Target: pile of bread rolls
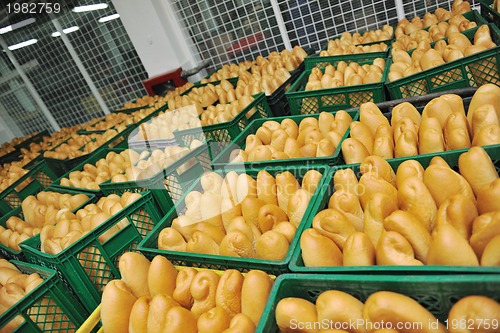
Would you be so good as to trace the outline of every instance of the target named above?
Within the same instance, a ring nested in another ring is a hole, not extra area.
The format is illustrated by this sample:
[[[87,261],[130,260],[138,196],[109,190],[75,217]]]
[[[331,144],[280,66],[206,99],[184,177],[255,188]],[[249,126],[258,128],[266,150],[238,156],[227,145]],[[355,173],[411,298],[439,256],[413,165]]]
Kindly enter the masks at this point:
[[[485,296],[473,295],[464,297],[454,304],[449,311],[446,325],[442,323],[428,310],[413,298],[403,294],[390,291],[380,291],[372,293],[364,303],[355,297],[345,292],[338,290],[329,290],[321,293],[318,297],[315,304],[305,299],[292,297],[281,299],[276,306],[275,319],[281,333],[295,331],[293,327],[311,327],[300,332],[323,333],[334,332],[378,332],[382,333],[399,332],[430,332],[441,333],[478,332],[497,331],[500,318],[500,304],[493,299]],[[332,329],[338,327],[349,328],[349,330]],[[314,330],[313,325],[322,328]],[[404,329],[395,330],[396,327],[404,327]],[[381,328],[374,331],[373,327]],[[496,323],[485,325],[483,323]]]
[[[240,73],[236,89],[236,94],[251,95],[263,92],[268,96],[274,92],[290,78],[290,72],[298,68],[308,53],[299,46],[295,46],[291,51],[285,49],[280,53],[275,51],[270,53],[267,58],[260,56],[257,57],[249,73],[248,71]]]
[[[221,272],[210,270],[197,270],[188,266],[177,270],[168,259],[157,255],[151,262],[140,253],[128,252],[120,257],[119,268],[122,279],[110,281],[104,288],[101,305],[101,321],[105,332],[123,333],[132,332],[206,333],[253,333],[259,321],[270,292],[273,282],[267,274],[259,270],[252,270],[244,275],[234,269]]]
[[[482,146],[500,144],[500,87],[493,84],[488,84],[480,87],[475,93],[471,101],[466,115],[463,102],[460,96],[452,94],[446,94],[432,100],[425,106],[421,115],[414,106],[407,102],[399,104],[393,108],[390,123],[374,103],[365,103],[360,106],[360,120],[350,124],[350,137],[342,142],[342,153],[346,164],[359,163],[369,155],[375,155],[387,159],[433,153],[466,148],[473,146]]]
[[[128,123],[132,123],[129,115],[124,113],[111,113],[103,117],[94,119],[93,121],[82,125],[82,130],[93,131],[98,131],[110,129],[119,124],[124,123],[125,126]]]
[[[293,174],[287,171],[278,174],[274,177],[263,169],[255,179],[244,173],[228,172],[225,177],[213,172],[205,173],[201,178],[203,193],[193,190],[185,197],[186,212],[173,220],[171,226],[162,230],[158,237],[158,248],[165,250],[250,258],[258,258],[268,260],[281,260],[285,258],[291,242],[322,176],[320,172],[311,169],[303,176],[302,187]]]
[[[118,110],[134,108],[138,107],[153,106],[160,96],[154,95],[155,96],[146,95],[136,99],[135,102],[130,101],[125,103],[124,103],[123,107],[116,109]]]
[[[39,234],[42,227],[48,224],[54,223],[54,219],[61,215],[74,210],[89,200],[88,196],[84,194],[78,194],[74,195],[57,193],[59,192],[46,191],[38,193],[36,196],[29,196],[21,203],[23,218],[16,216],[11,216],[6,222],[6,228],[0,225],[0,243],[16,251],[20,251],[19,243],[35,235]]]
[[[229,102],[229,101],[225,104],[210,105],[203,112],[200,117],[200,124],[204,126],[227,122],[231,120],[236,116],[247,106],[254,100],[254,97],[250,95],[242,95],[235,100]],[[248,111],[245,115],[248,118],[252,116],[257,110],[254,108]]]
[[[174,97],[179,96],[184,92],[194,86],[195,85],[191,82],[187,82],[187,83],[180,87],[177,87],[173,90],[168,91],[164,96],[160,96],[155,103],[154,106],[153,110],[157,109],[166,105],[170,99],[171,100]]]
[[[401,31],[399,31],[399,35],[396,40],[392,45],[392,49],[400,49],[407,51],[417,48],[419,43],[430,43],[448,37],[453,33],[461,32],[477,27],[477,22],[467,20],[463,15],[459,14],[454,16],[447,21],[432,24],[431,26],[425,27],[429,30],[415,30],[409,34],[405,34]],[[424,23],[427,18],[433,17],[432,14],[427,13],[424,17]],[[414,25],[408,22],[407,27],[412,26],[413,30]],[[437,17],[433,20],[437,21]]]
[[[1,157],[11,152],[15,151],[15,149],[14,145],[10,142],[4,142],[0,147],[0,157]]]
[[[308,158],[332,156],[340,143],[344,134],[352,122],[352,118],[347,112],[340,110],[335,114],[324,112],[320,113],[319,118],[309,117],[305,118],[298,124],[291,119],[285,119],[280,122],[270,120],[263,123],[254,134],[249,135],[246,139],[245,150],[236,150],[232,153],[231,162],[253,162],[269,160],[277,160],[295,158]]]
[[[391,39],[393,35],[394,30],[393,26],[385,25],[380,29],[368,31],[363,34],[357,33],[352,34],[349,32],[345,32],[341,34],[340,38],[328,41],[327,49],[320,52],[318,56],[332,56],[352,54],[376,52],[382,52],[387,50],[388,46],[386,43],[382,43],[367,45],[359,45],[361,44],[374,43],[380,41],[386,41]]]
[[[61,178],[60,184],[62,186],[88,189],[90,190],[99,190],[99,184],[119,175],[127,178],[132,175],[131,170],[131,166],[139,161],[139,155],[135,150],[127,149],[119,153],[109,152],[105,157],[98,160],[95,164],[87,163],[84,165],[83,170],[79,170],[70,172],[67,179],[66,177]]]
[[[356,62],[350,62],[349,64],[344,61],[338,63],[336,68],[332,65],[328,65],[322,70],[316,67],[311,70],[305,89],[307,91],[322,89],[373,83],[381,82],[386,62],[381,58],[376,58],[371,65],[369,64],[365,64],[361,65]]]
[[[0,166],[0,192],[5,190],[29,172],[29,170],[24,169],[19,162],[13,162]],[[28,178],[16,187],[16,191],[20,191],[22,189],[32,181],[32,179]]]
[[[427,70],[446,63],[492,48],[496,46],[492,39],[488,25],[481,25],[476,31],[472,42],[463,34],[456,32],[449,33],[447,41],[443,40],[438,40],[432,48],[428,40],[425,40],[418,44],[416,48],[411,55],[404,49],[398,48],[393,48],[391,52],[392,54],[393,62],[390,67],[388,79],[392,81],[423,71]],[[471,67],[472,75],[481,77],[481,73],[476,73],[479,69]]]
[[[23,274],[15,265],[4,259],[0,259],[0,315],[7,311],[37,287],[44,282],[38,273],[27,274]],[[50,307],[38,306],[28,309],[28,313],[36,325],[42,318],[47,319],[44,328],[50,330],[62,329],[60,322],[52,324],[52,321],[45,317],[50,315],[48,310],[55,306],[52,300],[45,299],[41,301],[50,304]],[[17,316],[0,329],[3,332],[12,332],[25,322],[24,318],[20,315]],[[74,329],[74,325],[66,323],[67,327]],[[59,308],[58,313],[63,313]]]
[[[177,130],[184,130],[194,128],[201,128],[201,124],[196,107],[192,106],[188,106],[173,110],[168,110],[160,114],[149,121],[140,125],[137,137],[139,141],[146,140],[171,139],[175,138],[173,132]]]
[[[96,204],[89,204],[79,210],[75,213],[68,209],[54,213],[49,220],[51,223],[43,226],[40,231],[41,251],[50,254],[57,254],[69,247],[75,242],[119,212],[142,196],[137,193],[125,192],[121,197],[115,194],[100,198]],[[129,224],[128,218],[124,218],[98,237],[98,240],[103,243]],[[99,266],[98,262],[92,264]],[[46,213],[46,220],[48,218]]]
[[[218,70],[214,73],[208,78],[202,78],[200,82],[203,84],[211,82],[218,81],[225,79],[233,78],[238,77],[243,73],[248,71],[248,69],[252,66],[254,62],[248,60],[235,64],[233,63],[228,65],[224,65]]]
[[[54,148],[53,150],[44,152],[44,156],[49,158],[60,159],[75,158],[83,155],[83,153],[80,149],[92,140],[91,136],[85,135],[81,135],[73,134],[67,141],[67,142],[60,145]]]
[[[330,198],[327,208],[317,213],[312,221],[312,228],[305,230],[301,236],[302,258],[305,266],[342,266],[403,265],[500,266],[500,203],[498,199],[500,191],[500,179],[491,159],[482,147],[475,147],[460,155],[458,162],[459,173],[455,171],[440,157],[434,157],[426,170],[416,160],[407,160],[400,164],[395,173],[386,160],[376,156],[367,157],[360,165],[361,178],[358,180],[352,169],[337,170],[333,178],[335,191]]]

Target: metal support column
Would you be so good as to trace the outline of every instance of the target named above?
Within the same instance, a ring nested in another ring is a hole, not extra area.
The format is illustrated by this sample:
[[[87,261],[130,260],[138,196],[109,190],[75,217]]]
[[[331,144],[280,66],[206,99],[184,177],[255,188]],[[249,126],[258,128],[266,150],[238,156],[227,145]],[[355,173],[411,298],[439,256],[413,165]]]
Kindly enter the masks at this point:
[[[284,44],[286,49],[291,50],[292,50],[292,48],[290,40],[288,36],[288,33],[286,28],[285,25],[277,0],[271,0],[271,2],[273,10],[281,35]]]
[[[40,96],[35,88],[27,76],[24,70],[8,47],[4,39],[0,35],[0,45],[4,50],[17,71],[25,84],[26,87],[32,96],[36,103],[51,125],[55,131],[59,131],[61,129],[59,125],[52,115]]]
[[[102,110],[105,114],[109,114],[110,112],[107,106],[87,71],[77,54],[68,38],[64,32],[62,27],[59,22],[55,17],[56,16],[51,15],[52,22],[57,30],[61,34],[60,38],[62,38],[63,42],[68,50],[73,60],[77,66],[93,94]]]
[[[401,0],[395,0],[395,4],[398,20],[399,21],[405,18],[405,14],[403,5],[403,1]]]

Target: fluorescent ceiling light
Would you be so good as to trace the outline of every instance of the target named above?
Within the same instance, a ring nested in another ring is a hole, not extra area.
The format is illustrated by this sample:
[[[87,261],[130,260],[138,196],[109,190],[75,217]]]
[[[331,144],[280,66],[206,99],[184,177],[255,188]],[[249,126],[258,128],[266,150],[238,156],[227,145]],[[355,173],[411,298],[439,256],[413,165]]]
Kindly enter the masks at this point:
[[[99,4],[87,5],[75,7],[73,8],[73,12],[84,12],[97,10],[101,9],[105,9],[109,6],[106,4],[102,4],[103,3]]]
[[[14,50],[30,45],[37,43],[38,40],[36,39],[31,39],[26,41],[25,41],[8,47],[9,50]]]
[[[66,34],[68,34],[75,31],[79,30],[79,27],[77,26],[72,26],[74,27],[70,27],[62,30]],[[51,34],[52,37],[57,37],[61,36],[61,33],[58,31]]]
[[[14,30],[28,25],[35,22],[37,20],[34,18],[30,18],[20,22],[1,28],[0,29],[0,34],[3,34]]]
[[[112,20],[119,18],[121,16],[118,14],[114,14],[112,15],[100,18],[98,21],[102,23]]]

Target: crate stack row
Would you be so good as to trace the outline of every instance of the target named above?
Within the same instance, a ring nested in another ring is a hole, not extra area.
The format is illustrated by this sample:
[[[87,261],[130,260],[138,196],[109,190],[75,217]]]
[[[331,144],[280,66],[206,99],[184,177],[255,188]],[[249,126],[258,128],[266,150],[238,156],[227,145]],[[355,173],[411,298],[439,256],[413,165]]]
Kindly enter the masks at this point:
[[[426,47],[415,39],[439,31],[417,19],[364,34],[344,34],[335,38],[316,55],[298,48],[237,65],[225,66],[194,85],[187,85],[152,108],[148,117],[107,139],[90,153],[57,161],[50,152],[37,166],[49,174],[48,181],[19,195],[15,207],[7,207],[1,219],[0,253],[26,275],[36,272],[48,286],[28,301],[24,298],[0,317],[0,327],[19,326],[21,331],[73,331],[81,326],[80,332],[152,329],[173,332],[287,332],[374,331],[378,327],[403,332],[459,332],[463,327],[499,331],[500,242],[499,225],[500,86],[498,46],[491,47],[421,71],[410,61],[429,50],[398,49],[397,43]],[[453,2],[453,13],[438,11],[423,18],[449,28],[454,14],[462,13],[461,38],[475,44],[477,31],[487,25],[492,42],[498,43],[499,29],[460,1]],[[111,129],[100,119],[79,130],[79,136],[102,134]],[[16,194],[38,181],[35,173],[12,184]],[[335,49],[335,40],[350,41],[349,51]],[[428,47],[435,47],[441,40],[437,34]],[[137,112],[130,102],[123,114]],[[0,269],[11,264],[1,261]]]

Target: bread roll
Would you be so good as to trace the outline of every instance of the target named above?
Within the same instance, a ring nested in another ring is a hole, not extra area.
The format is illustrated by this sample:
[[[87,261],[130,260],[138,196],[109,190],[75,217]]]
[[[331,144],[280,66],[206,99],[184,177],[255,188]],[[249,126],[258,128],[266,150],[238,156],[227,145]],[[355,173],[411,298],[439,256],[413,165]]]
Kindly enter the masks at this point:
[[[454,112],[453,114],[449,115],[447,119],[443,128],[443,133],[445,141],[446,150],[450,150],[467,148],[471,146],[471,138],[469,134],[468,123],[465,114]]]
[[[221,193],[221,189],[223,181],[223,178],[218,174],[214,172],[207,172],[202,175],[202,176],[200,180],[201,185],[205,193],[208,192]]]
[[[261,140],[262,144],[267,145],[269,145],[271,142],[272,133],[271,130],[266,127],[262,126],[258,128],[258,129],[256,132],[256,136]]]
[[[25,293],[22,287],[14,283],[10,282],[3,285],[0,289],[0,304],[8,308],[12,307],[18,302],[25,296]]]
[[[322,175],[319,171],[315,170],[310,170],[305,173],[305,174],[302,180],[302,188],[307,191],[311,194],[311,197],[315,192],[317,187],[322,177]]]
[[[461,234],[463,238],[467,240],[470,238],[472,231],[472,225],[474,220],[478,215],[477,208],[471,200],[460,194],[458,194],[448,198],[439,208],[437,215],[436,224],[440,224],[447,223],[451,225]]]
[[[273,176],[266,171],[261,169],[257,175],[257,179],[256,183],[257,189],[257,197],[261,200],[268,204],[272,204],[276,205],[278,204],[277,197],[277,193],[276,182]]]
[[[396,202],[388,196],[383,193],[375,193],[372,199],[368,203],[364,211],[364,231],[368,236],[372,242],[373,246],[376,248],[378,244],[380,238],[384,230],[383,223],[384,219],[388,216],[398,208]]]
[[[448,323],[468,323],[465,325],[450,325],[449,333],[487,332],[496,332],[498,328],[494,328],[489,325],[485,325],[486,322],[500,322],[500,304],[494,300],[488,297],[476,295],[471,296],[466,296],[453,305],[449,312],[448,319]]]
[[[243,217],[239,216],[241,217],[237,217],[232,220],[228,230],[227,229],[227,233],[229,233],[233,231],[238,231],[242,233],[250,240],[254,248],[257,241],[261,234],[259,230],[256,226],[246,223],[246,222]]]
[[[386,181],[376,177],[372,173],[369,173],[362,175],[359,182],[360,194],[359,196],[362,207],[366,210],[367,205],[370,200],[378,193],[382,193],[388,196],[392,201],[397,202],[397,189],[392,185]]]
[[[301,222],[307,208],[312,195],[308,191],[304,189],[299,189],[289,197],[288,205],[287,214],[291,223],[297,228]]]
[[[395,142],[395,151],[394,155],[397,159],[397,157],[402,157],[413,156],[418,155],[418,138],[416,134],[411,131],[404,131],[398,138]]]
[[[414,160],[404,160],[399,166],[396,173],[396,178],[397,188],[399,189],[404,180],[410,177],[414,176],[423,181],[424,169],[420,163]]]
[[[216,292],[217,288],[220,278],[216,273],[212,271],[207,270],[198,272],[191,283],[190,289],[194,302],[191,311],[197,319],[200,315],[216,306]]]
[[[414,250],[408,240],[399,233],[394,231],[388,231],[381,234],[376,250],[376,257],[377,265],[417,266],[423,265],[423,263],[415,258]]]
[[[393,129],[393,136],[395,143],[399,141],[401,136],[404,132],[411,132],[417,139],[418,137],[418,128],[411,120],[407,118],[403,118],[397,123]]]
[[[205,233],[200,231],[195,231],[191,239],[187,243],[186,248],[187,252],[206,254],[218,255],[220,251],[219,246],[216,241],[209,236]]]
[[[149,309],[149,304],[151,300],[151,296],[143,296],[138,298],[131,309],[129,325],[129,333],[147,333],[147,328]]]
[[[239,271],[232,269],[225,271],[221,277],[218,284],[216,292],[216,306],[222,309],[226,312],[230,319],[237,314],[241,312],[241,296],[244,279],[243,275]],[[228,325],[229,328],[229,322]]]
[[[493,105],[489,104],[484,104],[476,108],[472,117],[471,132],[473,137],[479,132],[481,128],[488,126],[495,125],[500,125],[499,118],[495,109]]]
[[[148,273],[151,262],[143,255],[136,252],[126,252],[120,257],[119,264],[119,268],[122,279],[130,289],[136,298],[147,295],[149,294],[148,279]]]
[[[234,204],[234,202],[229,198],[224,198],[221,202],[221,215],[224,229],[227,233],[227,230],[231,222],[235,217],[242,216],[241,205],[242,204]]]
[[[409,213],[416,217],[420,222],[426,228],[428,232],[432,231],[436,223],[437,209],[434,199],[422,180],[416,177],[408,177],[399,186],[397,196],[400,209]]]
[[[329,238],[323,235],[316,230],[311,228],[312,229],[306,229],[302,234],[300,240],[300,245],[302,252],[302,258],[305,266],[308,267],[333,266],[342,266],[342,253],[338,246]]]
[[[275,225],[279,223],[284,221],[288,221],[288,216],[281,208],[274,204],[267,204],[259,208],[258,217],[258,222],[257,226],[261,232],[265,232],[273,229]]]
[[[120,280],[112,280],[104,287],[101,303],[101,310],[100,312],[101,320],[104,331],[111,332],[120,332],[127,333],[129,328],[129,321],[132,308],[137,299],[124,281]]]
[[[442,152],[445,150],[445,146],[443,134],[443,130],[437,118],[427,118],[423,119],[419,129],[418,148],[419,154],[426,154],[431,153]]]
[[[166,320],[166,315],[169,310],[174,307],[180,305],[171,297],[166,295],[158,294],[152,298],[149,304],[149,308],[147,320],[147,332],[160,332],[164,331],[167,327]]]
[[[462,194],[467,198],[475,202],[475,198],[470,186],[464,177],[454,171],[450,168],[436,165],[430,165],[425,171],[423,180],[425,184],[435,201],[437,206],[440,206],[446,199],[455,194]]]
[[[374,135],[366,124],[361,122],[356,121],[351,123],[350,128],[350,137],[359,141],[362,143],[370,155],[373,151],[373,147]]]
[[[356,232],[356,228],[352,224],[340,211],[333,209],[325,209],[316,214],[312,222],[312,227],[324,236],[330,239],[342,250],[344,246],[346,239],[352,234]]]
[[[363,318],[367,327],[383,327],[382,322],[387,326],[394,327],[404,326],[405,327],[415,327],[416,324],[423,328],[418,332],[427,333],[444,333],[447,331],[441,323],[435,330],[429,323],[434,323],[438,321],[433,315],[416,301],[409,297],[398,293],[387,291],[380,291],[370,295],[366,301],[363,310]],[[411,333],[416,331],[409,329],[399,329],[398,331],[402,333]]]
[[[374,142],[373,155],[382,157],[382,158],[386,159],[390,159],[394,158],[394,142],[392,138],[393,137],[375,137]]]
[[[500,118],[500,87],[494,84],[488,83],[490,84],[485,84],[479,87],[475,93],[471,101],[468,109],[467,118],[471,127],[472,125],[472,120],[476,109],[481,106],[487,104],[493,105],[497,113],[498,118]]]
[[[232,318],[228,329],[227,329],[222,333],[253,333],[255,330],[255,325],[251,319],[246,315],[242,313],[239,313]]]
[[[368,102],[361,104],[360,109],[360,122],[369,125],[368,129],[369,128],[373,137],[375,137],[375,133],[377,128],[381,125],[389,125],[389,120],[385,117],[377,106],[377,105],[372,102]]]
[[[154,297],[157,294],[162,294],[172,296],[176,286],[176,281],[178,273],[176,269],[169,260],[162,256],[158,255],[151,261],[148,272],[148,286],[150,294]]]
[[[286,237],[282,234],[276,231],[270,230],[262,234],[263,235],[257,240],[256,247],[256,254],[258,258],[266,260],[284,260],[287,254],[290,245]]]
[[[219,192],[205,192],[202,196],[200,202],[200,208],[202,220],[213,225],[214,226],[222,229],[223,225],[221,213],[221,205],[222,197]]]
[[[488,242],[483,251],[480,262],[481,266],[500,266],[500,256],[498,255],[500,252],[500,234],[498,235],[497,235]]]
[[[290,197],[301,187],[293,174],[287,171],[276,175],[277,195],[278,203],[279,207],[288,214],[289,203]]]
[[[196,269],[189,267],[187,267],[180,270],[177,276],[176,281],[176,285],[172,296],[175,301],[185,308],[190,309],[193,303],[193,300],[190,289],[192,282],[197,273]]]
[[[172,306],[165,315],[165,328],[161,333],[197,333],[197,321],[194,315],[188,310],[180,306]]]
[[[197,191],[191,191],[186,195],[185,202],[187,210],[186,211],[185,215],[190,217],[191,218],[196,221],[198,221],[202,219],[201,210],[201,206],[200,208],[201,203],[202,193],[201,193]]]
[[[472,147],[470,150],[460,155],[458,160],[460,173],[469,183],[476,196],[481,192],[481,189],[488,185],[493,181],[498,178],[498,174],[490,158],[486,152],[482,147]],[[477,172],[478,169],[482,170],[481,172]]]
[[[259,212],[262,207],[266,205],[264,201],[259,199],[255,197],[247,196],[241,203],[241,207],[242,215],[248,224],[252,224],[259,227]]]
[[[347,169],[343,169],[337,170],[334,174],[333,179],[334,187],[335,191],[346,191],[354,195],[358,196],[359,191],[358,190],[358,180],[353,170],[349,168],[345,168]]]
[[[281,233],[287,239],[288,243],[291,243],[294,237],[297,230],[297,229],[294,225],[287,221],[285,222],[281,222],[275,225],[273,229],[271,230]]]
[[[305,333],[309,333],[318,332],[317,329],[312,328],[308,329],[312,323],[318,322],[316,307],[313,303],[301,298],[288,297],[281,300],[277,303],[275,316],[277,325],[281,332],[290,332],[294,331],[293,327],[294,327],[293,323],[306,328],[300,330]]]
[[[286,118],[285,120],[284,118],[280,125],[283,130],[287,133],[288,137],[295,139],[296,139],[299,133],[299,127],[296,122],[289,118]]]
[[[259,321],[266,303],[268,299],[271,289],[273,283],[270,277],[265,272],[258,270],[250,270],[245,277],[242,288],[241,301],[241,312],[252,320],[255,325],[257,325]]]
[[[256,254],[251,241],[247,236],[240,231],[235,230],[228,233],[224,238],[220,244],[220,255],[227,256],[231,256],[247,258],[255,258]]]
[[[392,109],[391,124],[394,127],[398,122],[404,118],[409,118],[413,122],[415,126],[420,126],[421,119],[421,115],[413,105],[407,102],[404,102],[397,105]]]
[[[0,283],[1,285],[5,285],[7,282],[8,281],[14,277],[15,277],[22,274],[21,273],[17,268],[4,267],[0,267]]]
[[[351,223],[357,231],[364,231],[364,213],[361,207],[361,205],[357,196],[349,192],[345,191],[337,191],[332,194],[329,201],[328,208],[335,209],[343,214]]]
[[[200,315],[197,322],[198,333],[220,333],[229,328],[231,318],[227,312],[223,309],[219,307],[215,307]]]
[[[367,332],[366,328],[363,322],[363,317],[362,313],[364,304],[354,297],[344,292],[336,290],[331,290],[320,293],[316,301],[317,321],[321,323],[327,322],[336,324],[336,327],[343,325],[340,327],[348,327],[351,322],[361,323],[360,325],[356,325],[350,332],[357,333],[363,333]]]
[[[178,231],[173,228],[168,227],[162,230],[158,237],[158,249],[164,250],[175,251],[179,251],[183,252],[187,251],[187,244],[182,235]]]
[[[479,262],[472,248],[469,244],[451,224],[439,224],[432,234],[432,238],[428,254],[427,261],[427,265],[439,265],[462,266],[478,266]]]
[[[482,187],[477,196],[477,207],[480,214],[484,214],[489,212],[498,211],[500,210],[500,201],[498,200],[500,192],[500,178],[497,178],[488,185],[484,187]]]
[[[344,245],[343,252],[343,266],[368,266],[375,265],[375,249],[369,238],[365,233],[361,232],[355,232],[348,237]]]
[[[351,137],[346,139],[342,142],[342,150],[343,158],[347,164],[351,164],[360,163],[362,160],[370,155],[370,153],[362,142],[354,138]]]
[[[484,249],[489,242],[500,233],[500,212],[491,212],[479,216],[473,221],[473,225],[472,234],[470,240],[470,244],[479,259],[482,256]]]
[[[249,196],[253,197],[257,197],[257,184],[255,179],[254,179],[250,176],[246,174],[241,174],[238,176],[237,187],[237,193],[238,203],[241,203],[245,197]]]
[[[361,174],[372,172],[375,177],[382,179],[388,182],[394,186],[396,186],[396,176],[392,168],[387,161],[382,158],[378,156],[369,156],[362,161],[360,166],[360,170]]]
[[[322,112],[319,114],[318,121],[318,126],[321,133],[325,136],[330,130],[331,126],[335,119],[335,116],[331,113],[326,112]]]

